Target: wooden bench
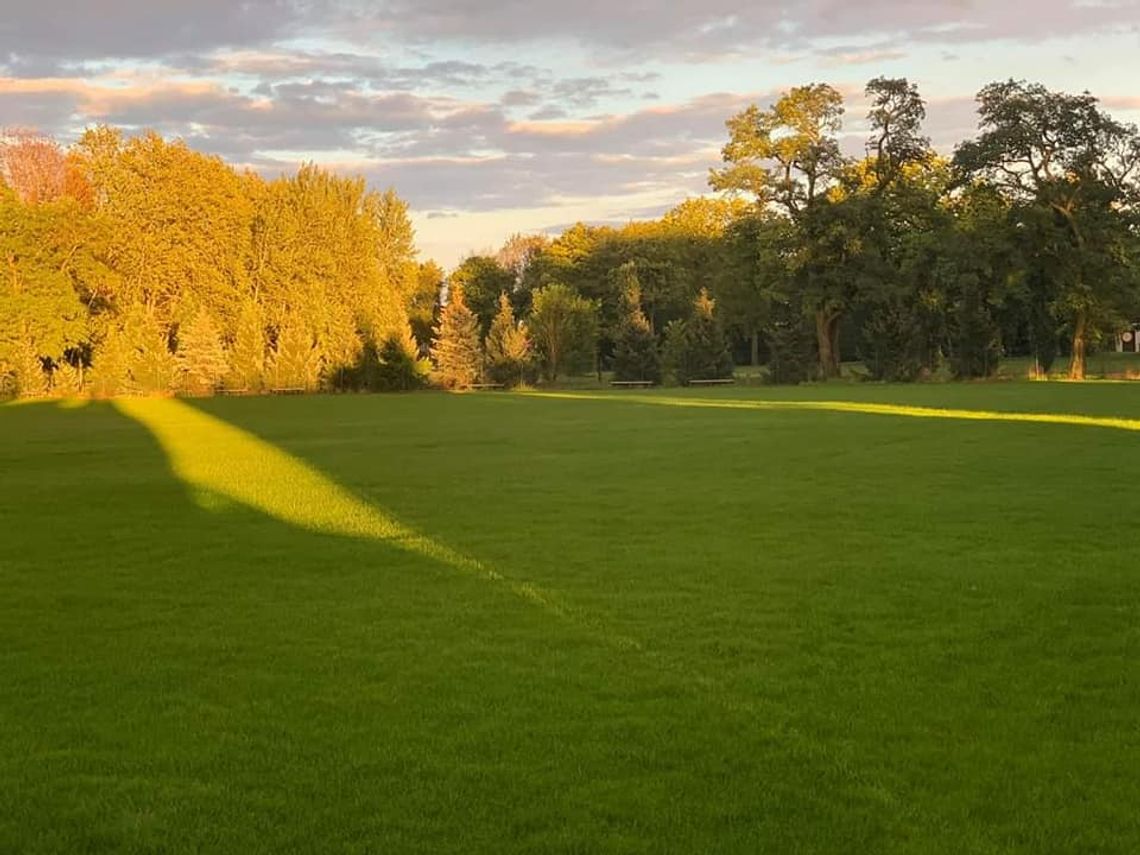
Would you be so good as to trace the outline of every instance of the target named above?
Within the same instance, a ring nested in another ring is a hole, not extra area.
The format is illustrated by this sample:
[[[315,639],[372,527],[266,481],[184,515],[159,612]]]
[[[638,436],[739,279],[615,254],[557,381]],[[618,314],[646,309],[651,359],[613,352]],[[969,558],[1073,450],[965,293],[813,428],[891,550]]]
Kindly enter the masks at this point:
[[[700,379],[688,381],[691,386],[703,386],[726,385],[732,385],[736,382],[735,378],[722,378],[720,379]]]
[[[252,394],[250,389],[246,388],[237,389],[231,388],[222,388],[219,393],[225,396],[243,396]]]
[[[270,394],[279,395],[288,395],[303,394],[306,390],[302,387],[277,387],[269,389]]]
[[[611,381],[610,386],[628,388],[649,388],[656,385],[655,381],[647,380],[637,380],[633,381]]]
[[[496,390],[505,388],[504,384],[500,383],[479,383],[470,385],[468,388],[472,390]]]

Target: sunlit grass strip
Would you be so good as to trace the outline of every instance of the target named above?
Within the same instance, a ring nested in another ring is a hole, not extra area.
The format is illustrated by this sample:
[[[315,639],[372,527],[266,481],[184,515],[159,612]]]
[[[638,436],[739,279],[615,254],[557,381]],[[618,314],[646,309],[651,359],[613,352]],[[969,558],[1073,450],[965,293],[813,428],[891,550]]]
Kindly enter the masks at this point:
[[[380,541],[492,582],[503,583],[516,595],[560,617],[591,624],[568,609],[554,595],[531,584],[509,580],[495,570],[404,525],[374,505],[357,496],[307,464],[262,439],[180,401],[169,399],[118,399],[114,406],[147,428],[161,445],[177,478],[204,494],[198,501],[214,506],[219,498],[239,503],[290,525],[319,533]],[[622,647],[640,647],[634,640],[607,634],[607,640]]]
[[[789,410],[852,413],[916,418],[1071,425],[1132,431],[1140,431],[1140,420],[1115,417],[1102,417],[1060,413],[1011,412],[939,408],[866,402],[836,401],[794,401],[719,399],[597,393],[561,392],[528,392],[523,394],[536,397],[578,400],[595,400],[629,402],[651,405],[693,408],[758,410],[772,411]]]

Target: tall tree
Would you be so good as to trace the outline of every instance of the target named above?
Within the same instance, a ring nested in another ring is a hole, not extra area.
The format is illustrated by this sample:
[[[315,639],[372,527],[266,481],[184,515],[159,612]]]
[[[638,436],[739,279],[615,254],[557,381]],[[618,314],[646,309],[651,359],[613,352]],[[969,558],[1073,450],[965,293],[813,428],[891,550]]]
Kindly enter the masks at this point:
[[[275,345],[271,355],[268,374],[274,389],[297,389],[307,391],[315,390],[318,386],[322,363],[322,355],[317,339],[307,318],[298,314],[286,315],[278,328]]]
[[[230,353],[229,371],[225,379],[226,386],[233,390],[239,390],[255,393],[262,390],[265,379],[266,344],[264,322],[260,306],[251,299],[247,299],[240,310]]]
[[[437,381],[447,389],[466,389],[478,382],[482,371],[483,357],[478,319],[467,305],[463,286],[453,286],[448,295],[448,300],[441,313],[432,350],[432,357],[435,364]]]
[[[815,323],[820,374],[826,378],[839,374],[838,335],[840,321],[849,301],[843,276],[824,275],[834,269],[834,260],[819,251],[829,229],[828,196],[846,166],[837,138],[844,110],[841,93],[824,83],[792,88],[764,112],[753,104],[727,122],[730,138],[722,153],[727,166],[710,174],[710,182],[714,189],[750,193],[762,208],[774,208],[790,219],[800,232],[807,263],[801,265],[803,300]]]
[[[87,314],[69,275],[70,259],[61,253],[62,246],[58,238],[64,220],[76,213],[67,204],[27,205],[19,201],[11,191],[0,190],[0,306],[0,379],[7,375],[18,394],[42,394],[47,387],[46,367],[62,361],[67,350],[85,340],[87,332]],[[81,254],[83,247],[76,247],[72,255]]]
[[[181,377],[181,388],[194,395],[208,395],[214,393],[229,370],[228,359],[217,324],[205,308],[198,310],[194,317],[179,329],[177,355]]]
[[[474,255],[465,259],[452,274],[449,281],[449,287],[463,289],[465,304],[478,318],[481,336],[485,335],[497,310],[500,293],[510,293],[514,290],[515,278],[513,273],[499,264],[493,256]]]
[[[500,296],[499,309],[494,318],[484,344],[484,350],[488,374],[491,380],[509,387],[524,382],[531,359],[531,344],[525,326],[517,322],[511,301],[504,291]]]
[[[36,204],[54,201],[62,197],[68,190],[68,161],[65,153],[58,143],[50,137],[30,129],[0,130],[0,178],[25,204]]]
[[[421,353],[426,353],[430,348],[432,333],[440,303],[445,275],[441,267],[433,261],[426,261],[418,266],[415,290],[410,298],[408,311],[410,324]]]
[[[533,293],[532,308],[528,324],[547,381],[555,382],[565,371],[585,369],[596,357],[597,327],[597,306],[577,293],[574,289],[560,283],[551,283]]]
[[[107,223],[111,238],[107,256],[122,278],[115,300],[119,303],[143,303],[162,325],[189,320],[202,305],[230,325],[247,285],[251,212],[241,179],[219,159],[195,152],[181,142],[168,142],[152,132],[125,141],[120,134],[105,129],[86,133],[78,144],[78,157],[95,192],[97,209]]]
[[[614,375],[617,380],[661,382],[661,363],[655,334],[641,308],[641,293],[636,267],[632,262],[628,262],[618,270],[625,305],[623,316],[614,337]]]
[[[1135,127],[1117,122],[1100,109],[1096,98],[1086,93],[1078,95],[1051,91],[1040,85],[1012,80],[985,86],[978,95],[981,132],[977,138],[958,146],[954,161],[964,175],[982,178],[1000,188],[1040,234],[1051,225],[1054,237],[1038,240],[1048,251],[1054,290],[1053,313],[1068,326],[1072,344],[1069,375],[1076,380],[1085,377],[1088,343],[1123,319],[1137,304],[1136,277],[1130,261],[1131,225],[1140,197],[1140,138]]]
[[[694,302],[691,315],[681,326],[674,326],[670,346],[670,367],[680,385],[687,385],[693,380],[723,379],[733,377],[734,366],[723,330],[715,311],[715,302],[707,291],[703,288]]]

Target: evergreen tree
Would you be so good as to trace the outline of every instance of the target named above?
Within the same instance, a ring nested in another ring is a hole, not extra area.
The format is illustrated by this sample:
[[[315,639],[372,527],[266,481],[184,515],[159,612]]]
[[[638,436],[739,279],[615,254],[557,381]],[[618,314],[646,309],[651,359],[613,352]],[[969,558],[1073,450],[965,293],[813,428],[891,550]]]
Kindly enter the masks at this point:
[[[685,383],[683,363],[685,359],[686,343],[686,322],[682,318],[670,322],[665,328],[662,347],[662,357],[663,367],[673,382],[681,384]]]
[[[776,384],[794,385],[807,381],[817,366],[815,355],[815,333],[808,323],[801,305],[795,297],[778,293],[772,293],[763,328],[766,343],[769,351],[768,374],[769,381]]]
[[[403,333],[396,331],[390,333],[380,347],[376,355],[375,384],[374,388],[380,391],[409,391],[424,387],[430,373],[430,362],[419,357],[417,344],[409,329],[405,329]]]
[[[247,300],[240,310],[230,355],[229,368],[225,381],[227,387],[234,390],[260,391],[264,385],[265,375],[265,357],[266,343],[261,311],[257,303],[252,300]]]
[[[114,322],[109,324],[94,349],[89,376],[91,393],[98,397],[104,398],[122,394],[137,392],[130,375],[131,349],[120,323]]]
[[[623,265],[618,271],[624,308],[614,339],[614,371],[616,379],[627,381],[644,381],[661,382],[661,362],[655,335],[641,307],[641,292],[635,265],[630,262]]]
[[[920,309],[916,302],[906,298],[893,298],[878,303],[872,307],[863,326],[863,341],[859,350],[863,362],[872,378],[892,382],[910,382],[919,378],[925,368],[929,368],[927,357],[929,349]]]
[[[675,327],[670,331],[669,350],[673,371],[678,382],[684,386],[693,380],[732,378],[734,365],[724,332],[715,313],[715,302],[703,287],[693,305],[692,313],[680,328]]]
[[[190,394],[201,395],[213,394],[228,371],[228,356],[222,343],[218,328],[209,312],[200,308],[192,319],[179,333],[177,357],[181,374],[181,387]]]
[[[51,382],[52,390],[55,394],[63,396],[77,396],[82,394],[84,390],[84,379],[82,370],[66,360],[55,365],[51,374]]]
[[[463,288],[456,286],[451,292],[436,327],[432,355],[436,370],[436,380],[445,388],[460,389],[469,387],[477,382],[480,376],[483,359],[478,318],[468,307],[465,301]]]
[[[498,311],[493,319],[485,344],[486,361],[488,373],[492,381],[509,387],[518,385],[524,381],[531,357],[531,347],[525,327],[517,322],[509,296],[505,291],[500,294]]]
[[[92,393],[102,397],[126,394],[167,394],[173,390],[178,374],[178,360],[170,351],[167,333],[158,320],[141,305],[135,305],[129,308],[125,316],[110,321],[94,353],[90,377]]]
[[[37,397],[46,394],[48,387],[48,376],[45,371],[43,361],[31,343],[21,343],[12,355],[11,373],[12,377],[12,385],[16,394],[22,397]]]
[[[300,389],[311,391],[317,388],[321,365],[321,355],[313,334],[302,318],[293,315],[285,319],[278,331],[276,344],[270,361],[269,376],[274,389]]]

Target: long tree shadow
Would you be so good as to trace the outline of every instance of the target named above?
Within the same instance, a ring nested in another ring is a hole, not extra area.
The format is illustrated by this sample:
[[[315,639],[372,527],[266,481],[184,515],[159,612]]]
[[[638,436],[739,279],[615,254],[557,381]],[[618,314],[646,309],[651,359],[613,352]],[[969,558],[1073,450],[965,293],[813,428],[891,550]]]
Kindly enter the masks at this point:
[[[24,851],[224,849],[250,851],[357,849],[484,851],[602,848],[625,839],[698,843],[714,834],[730,848],[756,836],[751,793],[787,822],[768,837],[792,840],[799,818],[858,810],[879,817],[859,832],[870,842],[891,822],[879,787],[836,765],[819,747],[772,720],[757,728],[754,710],[650,657],[613,657],[628,644],[551,607],[545,598],[409,528],[292,455],[182,402],[148,400],[65,409],[45,404],[0,412],[0,466],[6,486],[0,501],[0,645],[5,683],[0,705],[0,796],[0,849]],[[766,758],[737,771],[732,788],[710,800],[708,790],[742,749]],[[849,795],[837,804],[805,798],[814,782]],[[660,819],[677,798],[692,802],[684,816]],[[748,820],[720,829],[725,809]],[[768,763],[782,764],[779,783],[766,780]],[[709,728],[709,695],[720,710]]]
[[[951,412],[899,401],[804,402],[777,413],[771,402],[701,394],[557,399],[508,395],[193,402],[195,406],[266,440],[438,540],[511,578],[530,580],[613,636],[639,639],[642,647],[620,661],[644,678],[655,672],[703,710],[714,710],[718,726],[743,719],[779,723],[767,733],[806,770],[830,769],[840,780],[827,786],[874,801],[867,814],[892,817],[901,833],[964,822],[962,812],[986,812],[984,787],[970,779],[980,768],[991,789],[1008,786],[992,758],[1015,744],[1019,774],[1048,781],[1057,829],[1075,780],[1095,789],[1120,762],[1096,747],[1120,737],[1111,716],[1083,705],[1083,727],[1042,717],[1042,708],[1063,708],[1067,697],[1094,696],[1103,675],[1080,659],[1084,643],[1118,657],[1128,648],[1127,617],[1136,597],[1127,577],[1111,571],[1127,557],[1118,539],[1078,540],[1104,520],[1094,499],[1124,486],[1136,449],[1132,420],[1063,413]],[[882,747],[886,735],[924,747],[938,786]],[[955,801],[929,800],[902,819],[898,802],[933,785],[956,793]],[[1042,510],[1069,500],[1064,526]],[[1063,765],[1075,752],[1087,759],[1075,777]],[[1075,658],[1050,654],[1060,636]],[[1127,692],[1114,694],[1110,709],[1127,706]],[[977,704],[998,692],[1005,706]],[[930,744],[930,733],[945,733],[949,742]],[[1095,471],[1099,486],[1079,480]],[[998,537],[996,524],[1017,533]],[[1013,395],[1005,403],[1028,409]]]

